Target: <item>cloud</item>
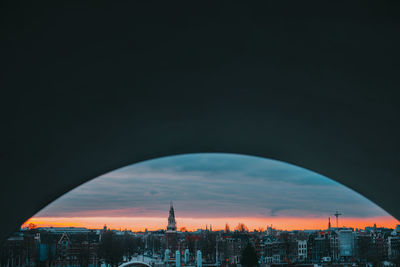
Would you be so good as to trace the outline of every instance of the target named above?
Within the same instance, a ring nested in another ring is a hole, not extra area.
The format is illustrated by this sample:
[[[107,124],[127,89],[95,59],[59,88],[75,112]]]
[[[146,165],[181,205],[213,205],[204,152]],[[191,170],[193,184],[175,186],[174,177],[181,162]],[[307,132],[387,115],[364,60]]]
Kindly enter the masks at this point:
[[[254,157],[230,154],[190,154],[157,159],[125,167],[103,175],[84,184],[58,199],[37,214],[37,216],[77,216],[99,214],[106,216],[145,216],[164,217],[168,215],[169,201],[173,200],[177,216],[185,217],[219,217],[242,216],[257,217],[280,216],[328,216],[338,209],[346,216],[357,217],[384,216],[388,214],[370,201],[348,188],[321,175],[302,168],[278,161]]]

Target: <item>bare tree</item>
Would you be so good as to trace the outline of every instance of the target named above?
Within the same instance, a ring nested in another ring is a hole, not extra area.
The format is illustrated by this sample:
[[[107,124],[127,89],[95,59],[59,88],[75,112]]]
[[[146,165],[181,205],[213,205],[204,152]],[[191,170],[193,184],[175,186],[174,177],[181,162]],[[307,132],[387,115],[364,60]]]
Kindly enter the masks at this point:
[[[242,223],[239,223],[237,227],[236,228],[237,231],[242,232],[248,231],[248,229],[246,225]]]
[[[225,233],[229,233],[230,232],[230,228],[228,223],[226,223],[225,228]]]

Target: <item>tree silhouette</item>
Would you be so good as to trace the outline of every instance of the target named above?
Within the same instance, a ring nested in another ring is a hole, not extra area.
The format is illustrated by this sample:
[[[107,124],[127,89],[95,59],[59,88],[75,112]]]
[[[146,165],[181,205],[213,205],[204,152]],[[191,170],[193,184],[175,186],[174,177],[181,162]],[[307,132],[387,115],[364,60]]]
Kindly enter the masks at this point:
[[[79,261],[81,267],[87,267],[89,264],[90,251],[89,250],[89,243],[86,241],[85,241],[81,243],[79,249],[79,253],[78,257]]]
[[[236,228],[236,230],[240,232],[244,232],[248,230],[247,226],[245,224],[241,223],[240,222]]]
[[[229,233],[230,232],[230,228],[228,223],[226,223],[225,228],[225,233]]]
[[[98,248],[99,250],[99,256],[105,260],[106,264],[109,264],[113,266],[117,266],[122,260],[123,255],[124,251],[123,246],[123,242],[122,238],[117,237],[112,231],[106,231],[106,232],[102,234],[101,241]]]
[[[243,250],[241,258],[241,264],[246,267],[250,267],[257,266],[258,264],[258,257],[255,249],[252,245],[248,243],[244,250]]]

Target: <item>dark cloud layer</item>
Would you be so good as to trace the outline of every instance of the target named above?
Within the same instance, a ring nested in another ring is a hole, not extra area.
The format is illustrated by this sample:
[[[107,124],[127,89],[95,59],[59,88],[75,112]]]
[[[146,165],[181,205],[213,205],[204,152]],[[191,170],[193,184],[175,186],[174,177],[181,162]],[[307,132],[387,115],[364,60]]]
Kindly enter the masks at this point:
[[[388,216],[386,212],[354,191],[323,176],[302,168],[278,161],[248,156],[228,154],[191,154],[157,159],[136,164],[105,174],[75,189],[57,200],[38,213],[36,216],[60,217],[79,216],[165,216],[170,200],[173,200],[178,214],[183,217],[239,217],[301,216],[318,217],[331,215],[335,210],[339,210],[348,217]]]

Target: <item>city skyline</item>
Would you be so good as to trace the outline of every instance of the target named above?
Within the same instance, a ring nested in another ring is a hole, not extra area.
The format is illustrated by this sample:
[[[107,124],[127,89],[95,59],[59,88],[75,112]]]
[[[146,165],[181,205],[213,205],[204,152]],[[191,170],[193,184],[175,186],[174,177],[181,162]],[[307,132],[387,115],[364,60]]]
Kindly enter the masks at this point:
[[[156,159],[135,164],[102,175],[72,190],[44,208],[28,221],[38,225],[88,226],[97,227],[106,224],[116,228],[139,229],[163,229],[166,225],[165,217],[167,204],[173,199],[177,212],[178,229],[182,227],[194,230],[211,223],[215,229],[224,228],[226,222],[232,229],[240,222],[246,224],[250,229],[262,227],[272,224],[281,229],[324,229],[328,222],[328,217],[332,217],[332,224],[336,225],[333,214],[337,210],[344,214],[339,218],[340,226],[360,228],[375,223],[384,227],[393,227],[399,222],[375,204],[352,190],[324,176],[297,166],[275,160],[234,154],[205,153],[174,156]]]
[[[250,231],[262,229],[265,230],[270,226],[277,229],[290,231],[295,230],[324,230],[328,228],[328,219],[320,218],[313,219],[307,218],[279,218],[272,220],[265,218],[227,218],[216,219],[214,218],[204,218],[200,220],[195,218],[177,218],[178,229],[179,231],[182,227],[189,231],[195,231],[201,229],[205,229],[211,225],[214,231],[224,230],[227,223],[233,232],[239,223],[243,223]],[[166,218],[150,217],[137,218],[125,217],[108,217],[104,218],[100,217],[81,217],[79,218],[45,218],[43,221],[42,218],[31,218],[24,223],[21,227],[28,227],[31,223],[38,227],[85,227],[89,229],[101,229],[106,225],[109,229],[120,230],[128,230],[142,232],[146,230],[150,231],[165,230],[167,224]],[[377,217],[373,218],[356,219],[352,218],[344,218],[340,219],[339,228],[346,228],[346,227],[363,229],[366,227],[373,227],[374,223],[378,227],[382,227],[394,229],[399,223],[396,219],[384,217]],[[331,218],[331,223],[332,227],[336,227],[336,221]],[[139,225],[145,225],[150,222],[152,226],[141,226],[135,227],[139,222]],[[125,224],[120,222],[125,220]]]

